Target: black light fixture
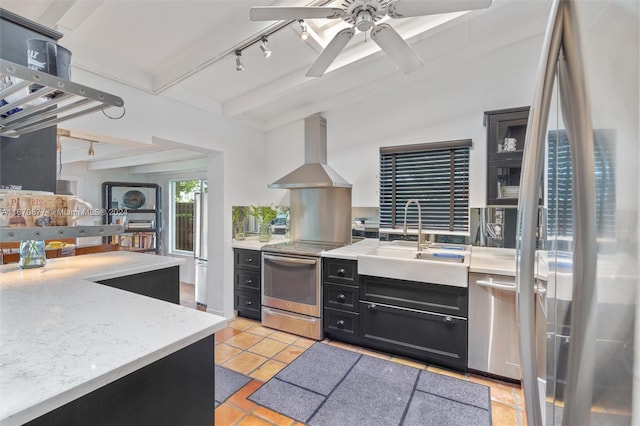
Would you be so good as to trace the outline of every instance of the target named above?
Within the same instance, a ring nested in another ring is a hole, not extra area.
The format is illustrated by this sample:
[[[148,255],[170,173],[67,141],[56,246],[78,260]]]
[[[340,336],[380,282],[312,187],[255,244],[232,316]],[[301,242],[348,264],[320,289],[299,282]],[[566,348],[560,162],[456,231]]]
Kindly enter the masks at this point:
[[[241,50],[236,50],[235,53],[236,59],[235,57],[236,63],[236,70],[239,71],[244,71],[245,68],[241,61],[241,54],[242,56]]]
[[[260,48],[262,51],[265,57],[265,59],[270,57],[272,52],[268,47],[268,40],[267,36],[262,36],[261,41]]]
[[[305,41],[309,38],[309,34],[307,28],[307,24],[303,21],[305,20],[298,20],[299,25],[300,23],[301,29],[301,34],[300,36],[303,41]]]

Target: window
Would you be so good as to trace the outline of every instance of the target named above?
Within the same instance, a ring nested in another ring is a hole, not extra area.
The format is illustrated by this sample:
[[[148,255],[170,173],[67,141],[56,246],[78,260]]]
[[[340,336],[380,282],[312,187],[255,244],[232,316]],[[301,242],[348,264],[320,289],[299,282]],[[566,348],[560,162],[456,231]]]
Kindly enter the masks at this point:
[[[548,207],[554,213],[549,215],[548,220],[549,224],[548,235],[555,237],[571,237],[573,233],[572,203],[573,183],[573,173],[570,148],[568,138],[565,130],[557,130],[548,132],[548,171],[549,201],[555,204]],[[594,164],[596,191],[596,228],[598,237],[615,237],[616,192],[615,171],[614,161],[615,157],[614,144],[615,136],[612,130],[596,129],[594,133]]]
[[[172,182],[171,237],[171,253],[189,254],[193,253],[194,247],[195,204],[196,193],[207,192],[207,180],[193,179],[195,180],[181,180]]]
[[[408,200],[417,199],[421,206],[423,229],[445,231],[469,232],[469,155],[471,140],[461,140],[380,148],[380,228],[396,228],[404,226],[404,207]],[[407,222],[414,225],[418,222],[417,208],[410,206],[407,216]]]

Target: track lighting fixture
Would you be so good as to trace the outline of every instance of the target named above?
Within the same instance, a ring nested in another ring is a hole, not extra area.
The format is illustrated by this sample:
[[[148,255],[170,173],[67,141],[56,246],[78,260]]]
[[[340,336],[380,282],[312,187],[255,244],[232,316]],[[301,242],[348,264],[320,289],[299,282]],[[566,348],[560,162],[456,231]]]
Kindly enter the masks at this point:
[[[270,57],[272,52],[271,51],[268,47],[267,45],[268,41],[267,36],[262,36],[261,41],[260,49],[261,49],[266,59]]]
[[[241,61],[241,52],[240,50],[236,50],[235,53],[236,59],[235,57],[236,63],[236,70],[238,71],[242,71],[245,69],[244,66]]]
[[[298,20],[299,23],[301,27],[301,34],[300,36],[303,41],[305,41],[309,38],[309,34],[307,28],[307,24],[303,21],[305,20]]]

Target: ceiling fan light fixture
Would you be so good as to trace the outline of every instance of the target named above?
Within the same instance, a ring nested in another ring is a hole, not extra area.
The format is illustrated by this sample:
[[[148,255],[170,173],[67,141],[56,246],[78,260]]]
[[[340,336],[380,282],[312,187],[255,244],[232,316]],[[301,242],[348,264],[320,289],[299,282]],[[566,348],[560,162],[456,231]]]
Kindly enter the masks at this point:
[[[305,20],[298,20],[299,23],[301,27],[301,36],[300,34],[301,40],[305,41],[308,40],[309,36],[307,25],[304,21]]]
[[[240,50],[236,50],[235,52],[236,70],[237,71],[244,71],[245,68],[241,61],[241,55],[242,55]]]
[[[266,36],[263,36],[261,39],[260,49],[261,49],[265,57],[265,59],[269,58],[271,56],[272,52],[268,47],[268,40]]]

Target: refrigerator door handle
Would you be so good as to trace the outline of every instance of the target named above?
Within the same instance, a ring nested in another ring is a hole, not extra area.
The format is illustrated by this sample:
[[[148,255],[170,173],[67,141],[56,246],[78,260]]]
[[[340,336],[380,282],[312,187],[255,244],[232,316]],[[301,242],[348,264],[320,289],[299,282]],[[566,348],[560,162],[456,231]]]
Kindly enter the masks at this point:
[[[580,32],[574,2],[565,2],[563,38],[563,54],[559,59],[560,98],[563,118],[565,122],[570,149],[573,173],[573,274],[571,312],[571,344],[569,348],[569,356],[565,404],[563,419],[564,425],[590,424],[590,420],[595,368],[595,349],[597,296],[596,285],[597,263],[596,207],[595,156],[590,101],[583,62]]]
[[[542,176],[546,131],[550,108],[555,75],[562,40],[564,0],[554,0],[551,9],[538,70],[535,96],[530,111],[525,140],[518,210],[518,255],[516,261],[517,310],[523,391],[524,391],[527,423],[531,425],[543,425],[538,383],[538,376],[536,360],[535,309],[535,268],[534,270],[536,231],[538,212],[539,186]]]

